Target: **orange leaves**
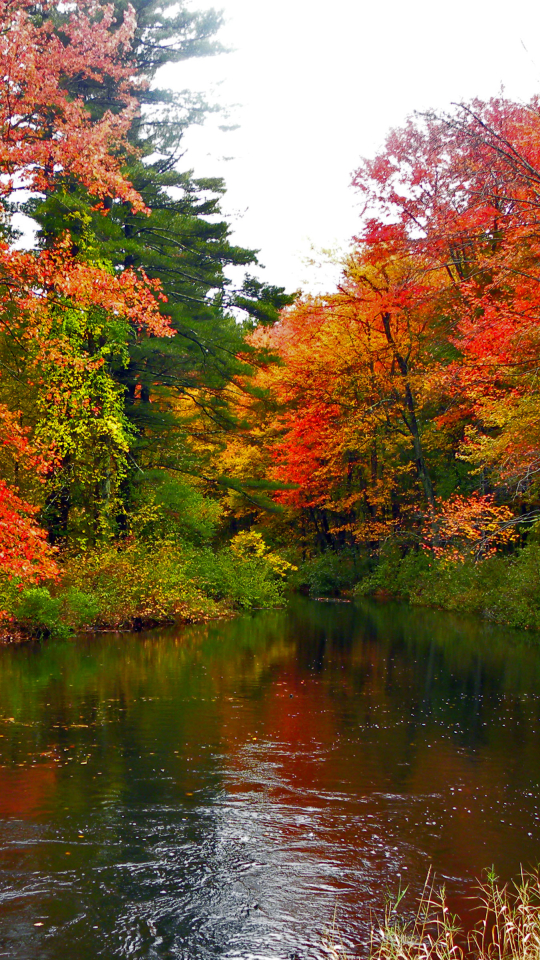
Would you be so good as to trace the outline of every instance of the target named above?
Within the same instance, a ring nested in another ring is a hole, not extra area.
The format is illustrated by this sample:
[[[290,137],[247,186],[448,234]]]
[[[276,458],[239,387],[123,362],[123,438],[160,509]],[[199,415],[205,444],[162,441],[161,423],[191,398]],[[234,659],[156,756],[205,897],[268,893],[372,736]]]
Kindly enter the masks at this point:
[[[493,495],[481,495],[477,493],[467,497],[456,495],[449,500],[438,505],[437,513],[427,520],[427,527],[423,546],[432,550],[435,555],[449,562],[458,562],[471,555],[476,558],[489,556],[499,548],[517,541],[516,518],[508,506],[496,503]]]
[[[33,518],[38,509],[26,503],[0,479],[0,569],[3,575],[20,578],[32,582],[56,577],[57,569],[52,553],[46,542],[46,534],[36,523]]]
[[[51,552],[46,543],[46,534],[37,524],[34,519],[37,509],[24,501],[0,478],[0,571],[4,576],[24,578],[33,581],[50,578],[56,576],[56,566]],[[20,426],[17,415],[7,409],[6,405],[0,404],[0,447],[11,455],[19,465],[40,470],[41,465],[39,459],[30,444],[26,432]]]
[[[0,302],[16,303],[26,319],[24,336],[32,340],[35,346],[45,345],[48,331],[47,311],[68,300],[82,310],[97,308],[126,319],[138,329],[154,336],[174,336],[169,320],[160,313],[159,303],[166,301],[158,280],[151,280],[142,271],[138,273],[131,269],[116,273],[90,263],[73,259],[70,254],[71,240],[66,238],[58,243],[52,251],[45,251],[39,255],[0,247],[0,266],[6,278],[0,292]],[[27,323],[34,316],[35,322]]]
[[[20,426],[18,413],[9,410],[5,405],[0,403],[0,448],[7,449],[18,459],[27,460],[29,456],[32,456],[32,451],[26,432]]]
[[[50,299],[56,296],[66,298],[76,303],[78,308],[84,311],[96,306],[110,313],[120,315],[148,334],[169,337],[174,335],[169,320],[160,314],[159,301],[166,302],[158,279],[150,280],[141,270],[138,274],[130,268],[119,273],[112,273],[102,267],[71,258],[69,237],[59,243],[52,252],[46,252],[35,262],[35,281]]]
[[[347,263],[339,293],[327,297],[301,301],[282,314],[281,321],[270,331],[256,333],[253,340],[277,355],[282,363],[267,367],[257,382],[269,389],[280,405],[273,435],[269,439],[275,479],[296,485],[297,489],[276,494],[280,502],[298,508],[316,508],[331,513],[330,530],[355,541],[371,540],[394,523],[392,500],[397,475],[405,476],[410,487],[412,428],[420,432],[414,417],[415,404],[422,404],[424,388],[421,378],[425,367],[424,349],[428,323],[423,307],[426,287],[424,280],[419,305],[413,310],[421,283],[412,271],[408,272],[391,263],[375,267],[357,254]]]

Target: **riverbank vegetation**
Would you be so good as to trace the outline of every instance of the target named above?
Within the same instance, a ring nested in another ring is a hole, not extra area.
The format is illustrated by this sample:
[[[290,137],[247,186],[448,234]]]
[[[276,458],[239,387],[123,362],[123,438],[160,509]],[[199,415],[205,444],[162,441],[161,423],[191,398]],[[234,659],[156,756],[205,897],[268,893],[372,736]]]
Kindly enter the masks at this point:
[[[501,885],[493,874],[489,874],[486,883],[481,885],[476,902],[471,904],[473,911],[476,906],[476,920],[472,930],[466,937],[458,917],[450,912],[444,888],[436,890],[429,877],[412,917],[407,918],[403,909],[403,900],[406,890],[400,892],[394,900],[389,901],[383,917],[374,919],[371,931],[371,944],[370,957],[375,960],[448,960],[455,957],[464,960],[526,960],[537,956],[540,948],[540,879],[538,871],[528,874],[522,871],[519,881],[512,885]],[[329,953],[338,960],[346,960],[348,954],[334,934],[329,939]]]
[[[392,134],[378,156],[361,164],[352,182],[365,207],[337,289],[324,296],[292,296],[251,276],[257,253],[235,246],[218,207],[224,184],[181,170],[182,133],[209,109],[196,97],[160,89],[160,67],[217,51],[218,14],[193,12],[179,4],[78,2],[73,5],[0,2],[4,74],[0,80],[0,272],[0,602],[5,632],[50,633],[88,626],[137,626],[174,619],[197,619],[279,602],[288,576],[292,586],[315,595],[354,591],[465,610],[522,627],[540,628],[540,521],[539,288],[540,100],[522,106],[501,98],[458,105],[447,115],[420,115]],[[23,214],[36,233],[33,246],[16,233]]]

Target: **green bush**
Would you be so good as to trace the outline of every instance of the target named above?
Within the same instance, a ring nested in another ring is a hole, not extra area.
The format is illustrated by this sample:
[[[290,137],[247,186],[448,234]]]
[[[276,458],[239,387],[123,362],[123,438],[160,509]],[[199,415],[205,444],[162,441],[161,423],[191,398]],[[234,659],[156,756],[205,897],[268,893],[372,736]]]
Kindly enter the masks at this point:
[[[255,532],[237,534],[230,545],[214,552],[209,548],[193,551],[189,555],[188,569],[190,575],[203,591],[218,599],[229,599],[235,606],[245,609],[275,606],[282,602],[284,589],[284,580],[289,571],[296,569],[279,555],[271,551],[265,544],[261,535]]]
[[[291,577],[291,585],[297,589],[306,591],[312,596],[334,596],[351,589],[358,581],[362,571],[355,557],[345,552],[337,553],[328,551],[304,562],[299,568],[298,572]],[[366,567],[366,561],[363,568],[363,571]]]
[[[155,541],[172,540],[203,545],[214,536],[217,522],[222,511],[219,503],[206,497],[193,485],[170,475],[164,470],[145,470],[144,479],[135,492],[135,500],[136,508],[130,522],[133,532],[138,540]]]
[[[485,598],[485,615],[497,621],[509,623],[518,627],[540,629],[540,545],[530,544],[522,549],[512,559],[498,558],[480,565],[477,577],[479,590]]]
[[[70,587],[61,595],[62,607],[62,616],[67,625],[76,630],[92,624],[97,618],[99,614],[99,603],[97,597],[74,587]]]
[[[459,562],[450,562],[436,557],[426,551],[410,552],[401,558],[397,549],[390,549],[382,556],[374,571],[362,580],[356,591],[358,595],[374,594],[383,590],[396,598],[415,604],[473,613],[494,621],[522,628],[540,629],[540,545],[530,544],[509,557],[495,555],[476,562],[470,559]]]
[[[21,592],[17,601],[14,606],[13,613],[17,620],[30,635],[39,637],[58,636],[65,636],[70,630],[61,620],[61,611],[62,601],[56,597],[52,597],[48,589],[44,587],[30,587]]]

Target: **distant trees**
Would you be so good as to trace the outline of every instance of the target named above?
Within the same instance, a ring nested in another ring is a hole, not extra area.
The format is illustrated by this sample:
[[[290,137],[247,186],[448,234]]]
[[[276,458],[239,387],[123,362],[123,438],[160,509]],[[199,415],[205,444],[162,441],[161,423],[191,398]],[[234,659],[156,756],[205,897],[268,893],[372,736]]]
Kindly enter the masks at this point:
[[[540,109],[537,99],[524,107],[502,99],[460,105],[447,115],[418,117],[390,135],[384,149],[375,159],[362,163],[353,180],[365,203],[362,226],[336,291],[322,298],[306,298],[287,311],[271,332],[255,334],[280,361],[268,364],[258,381],[278,402],[279,431],[268,431],[266,443],[273,477],[296,483],[296,489],[276,495],[282,502],[300,511],[301,523],[324,547],[368,543],[373,548],[393,534],[437,547],[450,537],[455,545],[458,517],[468,543],[474,527],[486,550],[525,513],[531,520],[539,512],[540,424],[537,377],[540,358]]]

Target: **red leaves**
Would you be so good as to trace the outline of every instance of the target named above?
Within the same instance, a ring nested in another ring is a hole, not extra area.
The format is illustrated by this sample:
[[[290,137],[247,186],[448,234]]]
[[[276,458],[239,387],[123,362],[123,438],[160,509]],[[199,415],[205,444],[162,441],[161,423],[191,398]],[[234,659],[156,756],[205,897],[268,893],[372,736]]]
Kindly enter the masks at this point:
[[[135,209],[145,209],[140,196],[120,172],[121,158],[117,151],[126,148],[125,138],[138,108],[131,79],[132,68],[125,58],[135,26],[134,11],[129,6],[122,25],[112,31],[113,6],[101,7],[90,0],[78,2],[62,29],[63,37],[53,29],[47,14],[54,9],[54,3],[43,4],[44,22],[38,23],[33,15],[36,6],[26,0],[0,0],[0,59],[2,66],[0,81],[0,169],[4,175],[1,188],[4,195],[21,188],[43,191],[52,189],[60,176],[72,175],[98,198],[111,197],[130,202]],[[69,87],[109,75],[120,82],[120,95],[124,105],[117,113],[107,112],[101,120],[92,120],[81,97],[74,96]]]
[[[276,496],[279,502],[293,506],[320,506],[328,503],[329,493],[329,483],[333,474],[334,446],[340,430],[340,407],[312,401],[309,405],[305,405],[300,412],[285,414],[280,424],[285,431],[285,441],[274,445],[272,453],[276,463],[275,478],[290,484],[297,484],[299,489],[283,491]]]
[[[0,293],[0,302],[15,304],[25,319],[23,336],[33,342],[34,346],[47,348],[47,311],[69,300],[81,310],[99,308],[114,315],[120,315],[129,321],[138,329],[151,335],[169,337],[175,335],[168,319],[160,313],[159,302],[165,301],[159,281],[149,279],[142,271],[138,273],[131,269],[118,273],[113,273],[93,264],[73,259],[70,254],[71,240],[67,238],[58,243],[52,251],[44,251],[38,257],[34,252],[15,251],[0,245],[0,265],[5,277],[4,286]]]
[[[158,282],[130,269],[116,272],[106,263],[76,260],[68,233],[47,249],[24,252],[0,243],[0,322],[4,339],[16,346],[25,379],[37,389],[30,400],[35,442],[43,445],[43,459],[30,450],[26,434],[17,427],[19,413],[0,406],[0,448],[8,446],[14,458],[12,477],[20,467],[51,476],[60,463],[59,451],[73,451],[82,435],[95,460],[100,441],[106,448],[107,464],[124,457],[128,435],[122,412],[122,392],[106,369],[107,361],[126,362],[128,341],[135,335],[173,336],[168,319],[161,315],[160,304],[165,300]],[[122,23],[115,23],[113,6],[85,0],[61,8],[48,0],[37,9],[32,0],[0,0],[0,59],[0,195],[11,196],[18,188],[48,194],[69,181],[84,186],[103,210],[113,202],[125,202],[140,211],[145,209],[140,196],[121,172],[122,162],[131,149],[126,136],[139,108],[129,50],[135,27],[134,10],[128,6]],[[0,570],[11,575],[33,580],[54,575],[55,567],[44,534],[34,521],[36,510],[2,479],[0,483]],[[95,82],[101,84],[110,77],[115,83],[115,109],[93,118],[79,92]],[[51,429],[44,429],[44,417]]]
[[[38,509],[24,501],[0,479],[0,569],[5,576],[20,578],[33,582],[57,577],[57,569],[51,551],[46,542],[46,533],[36,523],[33,518]]]
[[[448,343],[458,358],[433,373],[458,407],[468,408],[476,419],[475,455],[485,464],[505,472],[505,463],[512,462],[513,475],[519,476],[517,447],[523,449],[523,473],[528,475],[532,445],[523,443],[524,432],[518,422],[527,417],[531,436],[538,437],[535,376],[540,360],[540,237],[538,226],[540,179],[540,111],[537,97],[526,106],[500,99],[459,105],[453,113],[442,117],[426,116],[389,135],[385,151],[373,161],[364,163],[353,180],[363,195],[368,216],[361,237],[364,253],[371,261],[416,263],[430,277],[432,312],[448,317]],[[409,286],[410,304],[414,310],[426,294]],[[469,437],[463,450],[468,459],[472,449]]]

